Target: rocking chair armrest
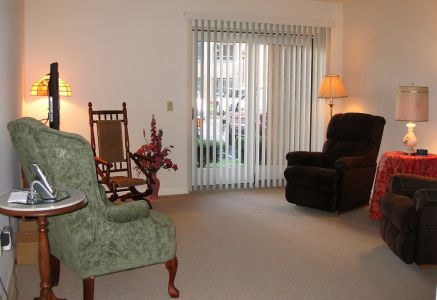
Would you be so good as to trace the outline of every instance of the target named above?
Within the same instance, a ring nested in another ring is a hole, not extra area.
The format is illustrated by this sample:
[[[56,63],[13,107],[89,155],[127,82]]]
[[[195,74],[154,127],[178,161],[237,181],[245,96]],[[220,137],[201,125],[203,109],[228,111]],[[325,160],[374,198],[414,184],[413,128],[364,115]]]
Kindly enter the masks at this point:
[[[96,165],[96,171],[98,175],[99,177],[100,175],[101,180],[107,184],[109,184],[110,173],[110,169],[112,166],[112,164],[105,160],[95,156],[94,158]],[[102,165],[106,166],[106,168],[102,168],[98,165]]]
[[[139,201],[128,202],[121,205],[116,205],[111,203],[111,205],[107,206],[105,210],[105,218],[111,222],[118,223],[126,223],[134,221],[143,218],[148,218],[150,214],[149,207],[146,201],[138,200]]]
[[[143,159],[146,160],[150,160],[149,157],[146,156],[138,153],[134,153],[130,152],[129,153],[130,158],[134,160],[134,161]]]
[[[141,160],[146,160],[150,161],[150,158],[144,155],[137,153],[133,153],[129,152],[129,157],[133,160],[135,164],[138,168],[140,170],[147,176],[148,172],[149,173],[141,163]]]
[[[94,158],[96,163],[106,165],[107,167],[111,167],[112,165],[111,163],[101,158],[95,156]]]

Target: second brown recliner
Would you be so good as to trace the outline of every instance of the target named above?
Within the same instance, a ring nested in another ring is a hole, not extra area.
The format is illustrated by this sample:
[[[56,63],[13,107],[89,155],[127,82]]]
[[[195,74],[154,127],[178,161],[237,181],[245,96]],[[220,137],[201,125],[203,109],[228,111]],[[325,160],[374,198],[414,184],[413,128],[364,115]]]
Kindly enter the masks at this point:
[[[437,179],[433,178],[409,174],[395,174],[390,181],[390,191],[384,195],[380,203],[380,209],[383,216],[380,225],[380,230],[382,238],[394,253],[404,262],[410,264],[414,262],[417,264],[437,264],[437,231],[435,230],[437,223]]]

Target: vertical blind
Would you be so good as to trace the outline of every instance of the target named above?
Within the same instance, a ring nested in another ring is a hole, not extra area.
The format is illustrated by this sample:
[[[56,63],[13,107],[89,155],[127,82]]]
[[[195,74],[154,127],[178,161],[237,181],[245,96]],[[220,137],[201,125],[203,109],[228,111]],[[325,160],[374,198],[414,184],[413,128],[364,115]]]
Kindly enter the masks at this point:
[[[193,97],[192,156],[192,190],[203,189],[280,186],[284,184],[283,173],[286,166],[286,155],[289,151],[304,150],[320,150],[323,142],[323,111],[324,103],[316,98],[318,85],[326,69],[326,59],[331,29],[325,27],[289,25],[250,22],[195,19],[192,22],[192,93]]]

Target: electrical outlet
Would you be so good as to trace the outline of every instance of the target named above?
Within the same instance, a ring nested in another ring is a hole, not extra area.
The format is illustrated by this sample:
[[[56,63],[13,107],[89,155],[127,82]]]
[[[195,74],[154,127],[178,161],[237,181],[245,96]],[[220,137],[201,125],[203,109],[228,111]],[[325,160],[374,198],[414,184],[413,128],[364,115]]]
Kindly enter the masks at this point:
[[[12,249],[11,231],[11,227],[9,226],[4,226],[0,236],[1,246],[2,249],[8,251]]]
[[[173,111],[173,101],[167,101],[167,111]]]

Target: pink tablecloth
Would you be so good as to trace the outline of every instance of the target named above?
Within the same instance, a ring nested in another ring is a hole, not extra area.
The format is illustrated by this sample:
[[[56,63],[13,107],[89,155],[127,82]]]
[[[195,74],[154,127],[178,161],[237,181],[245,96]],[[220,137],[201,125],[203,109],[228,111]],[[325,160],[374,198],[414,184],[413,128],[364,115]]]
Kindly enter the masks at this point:
[[[437,155],[431,154],[427,156],[411,156],[405,155],[401,152],[387,152],[382,155],[378,165],[370,208],[370,216],[372,219],[379,220],[382,216],[380,212],[379,202],[382,196],[388,191],[389,187],[390,177],[396,173],[406,173],[420,175],[437,178]]]

